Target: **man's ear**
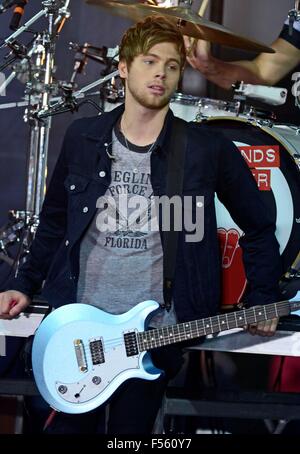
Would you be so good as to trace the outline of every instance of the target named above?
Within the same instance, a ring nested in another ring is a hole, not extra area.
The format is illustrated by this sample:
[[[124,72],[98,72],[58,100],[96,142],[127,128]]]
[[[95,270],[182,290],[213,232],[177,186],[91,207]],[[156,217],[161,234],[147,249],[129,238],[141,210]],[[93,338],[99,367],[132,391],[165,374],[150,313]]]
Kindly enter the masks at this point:
[[[128,70],[126,61],[124,60],[120,60],[118,64],[118,68],[120,77],[124,79],[127,79],[128,74]]]

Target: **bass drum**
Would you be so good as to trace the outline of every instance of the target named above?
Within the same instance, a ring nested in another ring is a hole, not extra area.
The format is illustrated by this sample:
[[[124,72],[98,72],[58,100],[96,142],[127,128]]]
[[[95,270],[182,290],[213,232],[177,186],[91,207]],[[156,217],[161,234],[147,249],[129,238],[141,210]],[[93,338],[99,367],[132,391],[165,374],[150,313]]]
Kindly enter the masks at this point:
[[[278,124],[270,126],[266,126],[257,122],[251,122],[244,118],[215,118],[211,117],[205,122],[210,127],[219,130],[237,146],[250,168],[255,178],[267,208],[276,223],[276,236],[280,246],[280,251],[286,276],[290,275],[292,271],[300,269],[300,165],[300,137],[296,126]],[[226,209],[216,197],[216,206],[218,230],[222,256],[222,264],[223,294],[222,305],[225,309],[236,304],[241,300],[246,287],[246,279],[242,262],[242,254],[238,241],[243,233],[234,222]]]

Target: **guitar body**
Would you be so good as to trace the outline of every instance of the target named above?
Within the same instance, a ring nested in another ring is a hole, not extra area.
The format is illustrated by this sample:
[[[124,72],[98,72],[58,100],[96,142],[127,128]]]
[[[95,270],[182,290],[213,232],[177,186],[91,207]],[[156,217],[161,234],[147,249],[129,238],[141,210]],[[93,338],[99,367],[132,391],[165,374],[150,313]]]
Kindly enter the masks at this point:
[[[126,313],[119,315],[108,314],[97,308],[86,304],[74,304],[66,305],[54,311],[42,322],[35,335],[32,352],[32,363],[34,376],[38,389],[43,397],[54,409],[68,413],[82,413],[87,412],[103,404],[123,382],[131,378],[139,378],[149,380],[156,380],[162,372],[153,366],[149,353],[144,351],[140,353],[131,343],[130,333],[135,333],[146,330],[148,317],[158,310],[159,306],[155,301],[146,301],[137,305]],[[130,337],[125,341],[127,332]]]
[[[131,378],[154,380],[158,378],[162,371],[155,368],[147,351],[155,348],[201,337],[238,327],[287,315],[291,312],[299,313],[300,303],[300,290],[295,297],[289,301],[282,301],[262,306],[257,306],[232,313],[218,315],[202,319],[181,323],[147,331],[148,320],[159,310],[159,304],[151,300],[140,303],[126,313],[119,315],[108,314],[93,306],[82,304],[69,304],[53,311],[40,325],[35,335],[32,352],[32,361],[33,371],[37,386],[42,396],[54,409],[68,413],[82,413],[90,411],[104,403],[123,382]]]

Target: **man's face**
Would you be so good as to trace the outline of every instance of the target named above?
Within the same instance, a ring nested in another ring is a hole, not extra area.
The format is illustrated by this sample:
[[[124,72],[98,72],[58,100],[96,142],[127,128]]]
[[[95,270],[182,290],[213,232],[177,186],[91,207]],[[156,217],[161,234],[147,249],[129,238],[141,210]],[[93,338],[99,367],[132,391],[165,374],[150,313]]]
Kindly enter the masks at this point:
[[[120,76],[125,79],[126,87],[126,101],[134,101],[144,107],[156,110],[164,107],[169,103],[170,99],[177,87],[181,73],[180,64],[180,56],[174,44],[165,42],[153,46],[146,55],[141,54],[134,58],[134,59],[129,69],[125,61],[120,61],[119,66]]]

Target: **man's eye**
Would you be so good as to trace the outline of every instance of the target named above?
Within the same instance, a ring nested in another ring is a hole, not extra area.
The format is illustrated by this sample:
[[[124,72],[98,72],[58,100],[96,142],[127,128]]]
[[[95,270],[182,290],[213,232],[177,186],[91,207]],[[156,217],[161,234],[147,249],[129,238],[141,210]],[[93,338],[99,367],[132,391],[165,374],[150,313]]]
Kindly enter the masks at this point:
[[[178,66],[176,65],[169,65],[169,69],[173,71],[177,71],[178,70]]]
[[[152,60],[144,60],[144,64],[145,63],[149,65],[153,64],[155,62]]]

